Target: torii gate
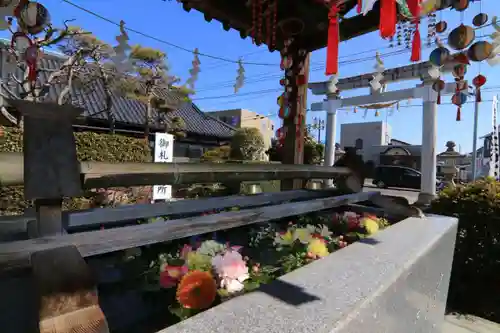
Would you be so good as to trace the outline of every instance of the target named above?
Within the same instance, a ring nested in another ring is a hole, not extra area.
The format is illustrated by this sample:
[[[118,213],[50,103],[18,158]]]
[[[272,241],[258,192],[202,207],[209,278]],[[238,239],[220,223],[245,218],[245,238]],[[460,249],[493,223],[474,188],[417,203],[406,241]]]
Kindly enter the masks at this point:
[[[421,191],[418,199],[419,203],[428,204],[436,196],[436,174],[437,164],[436,151],[437,113],[437,92],[432,89],[432,79],[428,73],[432,66],[429,61],[387,70],[383,72],[384,78],[381,83],[404,81],[420,78],[423,83],[413,88],[384,92],[372,91],[370,95],[342,98],[334,91],[330,91],[332,86],[330,81],[310,83],[309,87],[314,95],[326,95],[324,102],[312,103],[310,111],[327,111],[326,132],[326,144],[324,165],[329,166],[333,165],[335,158],[336,126],[336,118],[337,110],[341,108],[370,104],[411,99],[423,99],[423,116],[421,162],[422,177],[421,182]],[[359,76],[340,79],[335,86],[340,91],[369,87],[374,74],[366,74]],[[447,83],[440,95],[449,95],[456,92],[456,83]],[[442,73],[450,72],[455,64],[451,62],[440,69]],[[329,180],[326,184],[328,188],[333,185],[333,181]],[[468,87],[466,81],[463,87]]]

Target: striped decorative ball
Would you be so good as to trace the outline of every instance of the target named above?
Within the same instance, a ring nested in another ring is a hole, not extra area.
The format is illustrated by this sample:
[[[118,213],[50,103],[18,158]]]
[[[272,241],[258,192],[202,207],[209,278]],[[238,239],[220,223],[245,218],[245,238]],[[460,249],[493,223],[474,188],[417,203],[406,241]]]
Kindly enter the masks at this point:
[[[474,41],[475,37],[475,32],[473,28],[462,24],[458,27],[452,30],[450,34],[449,33],[448,43],[450,47],[456,50],[461,50],[466,48]]]
[[[30,34],[34,34],[33,35],[41,33],[44,29],[50,22],[50,15],[47,9],[42,5],[38,3],[34,2],[29,2],[20,10],[18,20],[21,27]]]
[[[478,62],[488,59],[491,55],[493,50],[493,45],[486,41],[479,41],[475,43],[468,49],[468,56],[471,61]]]

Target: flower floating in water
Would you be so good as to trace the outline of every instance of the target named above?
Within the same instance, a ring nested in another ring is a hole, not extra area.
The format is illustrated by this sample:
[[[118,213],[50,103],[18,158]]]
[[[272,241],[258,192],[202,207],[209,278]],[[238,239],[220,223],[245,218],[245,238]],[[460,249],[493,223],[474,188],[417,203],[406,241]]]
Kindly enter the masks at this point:
[[[160,273],[160,277],[159,282],[161,287],[166,288],[171,288],[175,286],[188,271],[188,268],[185,266],[172,266],[166,265]]]
[[[197,250],[198,253],[210,256],[212,257],[226,250],[226,246],[225,245],[213,240],[208,240],[203,242]]]
[[[294,232],[293,234],[294,240],[298,240],[299,242],[303,244],[307,244],[311,241],[312,237],[311,231],[307,228],[297,228]]]
[[[243,282],[249,278],[249,270],[247,265],[240,253],[236,251],[228,250],[227,252],[215,256],[212,260],[212,265],[220,280],[220,286],[225,289],[230,293],[241,291],[244,287]]]
[[[294,235],[293,234],[291,230],[290,229],[285,232],[277,233],[275,238],[274,241],[276,245],[290,245],[294,243],[295,241]]]
[[[375,219],[371,217],[365,217],[361,219],[361,223],[364,227],[365,228],[368,235],[371,235],[379,231],[379,225],[376,219],[375,217]]]
[[[315,239],[311,240],[307,247],[307,252],[310,257],[317,258],[321,258],[327,256],[329,253],[326,245],[324,240],[320,239]]]
[[[211,306],[215,299],[217,291],[217,289],[215,281],[210,273],[201,271],[191,271],[184,276],[178,286],[177,292],[176,294],[178,302],[185,308],[192,309],[205,309]]]
[[[210,271],[212,267],[211,260],[212,259],[210,256],[200,253],[196,251],[192,251],[187,254],[187,259],[186,261],[189,268],[191,270]]]

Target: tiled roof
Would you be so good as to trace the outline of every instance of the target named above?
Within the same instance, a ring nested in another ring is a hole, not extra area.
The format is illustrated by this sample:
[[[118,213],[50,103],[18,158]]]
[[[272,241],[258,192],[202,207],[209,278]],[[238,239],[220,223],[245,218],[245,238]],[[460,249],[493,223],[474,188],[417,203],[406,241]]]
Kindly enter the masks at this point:
[[[164,98],[168,104],[181,105],[176,110],[168,114],[167,123],[171,117],[179,117],[183,119],[185,124],[185,132],[195,134],[215,137],[220,138],[229,138],[233,135],[235,128],[222,122],[215,118],[204,113],[192,102],[181,102],[181,96],[169,91],[163,91],[160,97]],[[104,109],[105,103],[105,95],[103,83],[97,80],[92,83],[92,87],[83,91],[73,87],[71,96],[74,104],[84,108],[84,117],[107,121],[107,115],[100,111]],[[112,112],[114,112],[116,122],[126,124],[143,126],[144,121],[144,115],[147,109],[145,104],[141,102],[123,97],[115,92],[112,96]],[[41,60],[39,66],[45,69],[58,69],[64,60],[63,56],[59,56],[51,54],[47,54]],[[44,101],[57,101],[57,97],[61,91],[62,85],[53,85]],[[40,72],[40,79],[41,83],[47,82],[50,72]],[[4,65],[7,52],[3,47],[0,53],[0,64]],[[161,129],[154,123],[150,125],[152,129]],[[16,84],[14,89],[19,94],[21,88]],[[158,114],[156,110],[153,110],[153,119],[156,119]],[[5,80],[5,73],[2,71],[0,74]]]

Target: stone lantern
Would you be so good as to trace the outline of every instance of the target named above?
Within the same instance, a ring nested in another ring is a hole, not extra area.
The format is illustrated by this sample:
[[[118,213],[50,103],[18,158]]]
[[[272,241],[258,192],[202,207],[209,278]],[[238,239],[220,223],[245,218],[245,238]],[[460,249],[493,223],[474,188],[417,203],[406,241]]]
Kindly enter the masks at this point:
[[[457,167],[457,162],[466,156],[455,151],[455,144],[453,141],[449,141],[445,144],[447,148],[445,152],[441,153],[437,156],[439,160],[445,162],[442,168],[442,172],[444,175],[444,179],[446,186],[456,187],[454,180],[458,174],[459,170]]]

